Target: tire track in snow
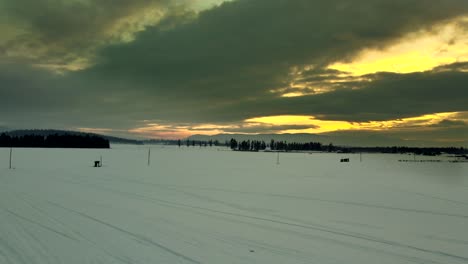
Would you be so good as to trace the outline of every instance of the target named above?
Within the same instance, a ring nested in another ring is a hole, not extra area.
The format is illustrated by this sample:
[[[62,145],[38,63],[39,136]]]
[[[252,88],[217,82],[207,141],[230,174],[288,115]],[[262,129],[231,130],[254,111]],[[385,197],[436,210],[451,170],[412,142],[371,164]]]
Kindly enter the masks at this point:
[[[175,256],[183,259],[191,263],[201,264],[202,263],[185,255],[167,247],[159,243],[152,240],[152,239],[142,235],[131,232],[127,230],[123,229],[108,222],[106,222],[94,217],[73,209],[65,207],[55,202],[47,201],[50,204],[69,212],[71,212],[80,216],[87,219],[105,226],[109,228],[130,236],[140,241],[150,244],[159,248]]]
[[[34,210],[51,220],[51,221],[63,226],[64,227],[69,230],[75,235],[82,239],[84,241],[89,244],[95,248],[97,248],[103,252],[106,255],[122,263],[131,264],[133,263],[131,259],[127,257],[124,257],[118,256],[110,252],[93,241],[72,228],[67,224],[66,224],[62,221],[56,218],[51,216],[52,215],[48,213],[34,205],[26,199],[24,198],[28,196],[29,195],[23,194],[20,195],[24,197],[22,197],[18,196],[18,198],[22,200],[30,207]]]
[[[30,245],[31,248],[34,248],[35,251],[34,258],[37,262],[42,263],[60,263],[59,256],[58,258],[55,254],[54,256],[55,250],[49,248],[50,244],[44,242],[37,233],[35,229],[32,231],[28,229],[30,228],[23,227],[22,230],[28,237],[27,240]]]
[[[408,212],[411,213],[417,213],[434,215],[439,216],[444,216],[455,217],[459,218],[468,219],[468,215],[454,214],[438,212],[426,210],[396,207],[383,205],[363,203],[346,201],[326,199],[299,196],[282,194],[267,193],[240,191],[217,188],[198,187],[190,186],[165,185],[140,182],[140,184],[149,185],[161,188],[165,188],[169,187],[196,189],[216,191],[231,193],[266,196],[272,197],[287,198],[300,200],[315,201],[329,203],[348,205],[363,207],[388,210]],[[132,182],[138,182],[137,180]]]
[[[337,200],[316,198],[282,194],[269,193],[255,192],[232,190],[220,188],[201,187],[195,186],[183,185],[159,184],[155,183],[136,180],[130,180],[125,178],[119,177],[118,179],[122,181],[132,183],[166,189],[194,189],[232,193],[262,196],[285,198],[318,202],[339,204],[370,208],[389,210],[406,212],[411,213],[430,214],[428,215],[442,216],[455,217],[459,218],[468,219],[468,215],[446,213],[427,210],[409,208],[405,208],[390,206],[375,204],[363,203]],[[467,203],[435,197],[430,196],[431,198],[436,199],[467,205]],[[416,194],[422,195],[419,193],[411,193]]]
[[[259,223],[244,221],[223,216],[216,214],[205,213],[201,211],[196,209],[179,206],[175,206],[160,204],[160,202],[155,201],[150,198],[132,197],[133,198],[138,198],[138,199],[155,203],[156,202],[160,205],[166,206],[170,208],[187,211],[188,210],[200,215],[205,216],[212,218],[217,218],[226,221],[243,224],[267,230],[272,231],[283,233],[288,235],[293,234],[300,237],[307,239],[313,239],[319,241],[328,241],[328,242],[356,249],[363,251],[367,251],[371,250],[383,254],[404,259],[415,263],[424,264],[432,263],[435,264],[442,264],[441,262],[437,262],[432,260],[409,256],[381,249],[355,244],[357,243],[344,242],[341,240],[323,236],[308,234],[306,234],[303,232],[288,230],[283,228],[277,228]]]
[[[459,218],[468,219],[468,215],[446,213],[427,210],[409,208],[405,208],[390,206],[375,204],[363,203],[337,200],[316,198],[282,194],[271,193],[253,192],[246,191],[232,190],[220,188],[202,187],[186,185],[164,184],[159,184],[155,183],[136,180],[130,180],[122,177],[118,177],[119,180],[126,182],[165,189],[193,189],[231,193],[253,195],[260,196],[275,197],[320,202],[354,206],[387,210],[407,212],[410,213],[416,213],[433,215],[438,216],[442,216],[455,217]],[[457,202],[452,200],[448,200],[446,201]],[[436,199],[438,197],[430,197]]]
[[[360,234],[355,234],[342,232],[324,228],[316,227],[300,224],[271,219],[234,213],[221,211],[197,206],[192,206],[180,203],[178,203],[156,199],[164,203],[173,204],[186,207],[217,213],[239,217],[247,218],[257,220],[279,224],[290,226],[299,227],[307,229],[329,233],[342,236],[350,237],[377,243],[384,244],[392,246],[401,248],[405,248],[413,250],[437,255],[451,258],[463,261],[468,263],[468,257],[460,256],[451,254],[441,251],[431,250],[409,245],[402,244],[397,242],[376,238],[369,236],[364,236]]]
[[[447,242],[462,245],[467,245],[468,247],[468,241],[461,240],[457,239],[448,238],[444,238],[432,235],[427,235],[423,237],[433,240],[435,240]]]
[[[209,212],[226,215],[239,217],[284,225],[293,227],[297,227],[312,230],[319,231],[336,235],[348,237],[367,241],[391,246],[395,247],[408,249],[412,250],[441,256],[459,260],[464,262],[468,262],[468,257],[460,256],[436,250],[432,250],[410,245],[403,244],[398,242],[383,239],[365,235],[333,230],[328,228],[312,226],[303,224],[295,223],[272,219],[235,213],[212,209],[198,206],[188,205],[183,203],[173,202],[165,200],[127,192],[104,187],[98,187],[104,190],[113,192],[128,196],[156,202],[172,206],[188,208]]]
[[[78,241],[77,239],[65,233],[59,231],[40,223],[28,218],[18,214],[8,209],[2,209],[4,208],[0,209],[15,217],[18,219],[25,221],[32,224],[40,227],[44,229],[54,233],[60,236],[74,241]]]
[[[88,184],[80,184],[85,187],[89,187],[109,192],[134,199],[137,199],[141,201],[149,202],[158,204],[160,206],[164,206],[170,208],[179,210],[190,211],[194,213],[212,218],[216,218],[231,222],[245,224],[259,228],[283,233],[288,234],[294,233],[296,235],[308,239],[313,238],[320,241],[329,241],[336,244],[340,244],[348,247],[355,248],[361,250],[372,250],[383,253],[389,255],[400,257],[406,259],[413,259],[410,257],[394,253],[387,252],[383,250],[377,250],[374,248],[367,247],[345,242],[338,240],[316,235],[305,235],[300,232],[292,231],[281,228],[276,228],[266,225],[239,220],[235,220],[231,217],[220,216],[219,214],[212,214],[201,211],[196,209],[178,206],[175,205],[161,204],[161,202],[149,197],[142,195],[116,190],[111,188]],[[427,259],[422,262],[417,261],[417,263],[428,263]],[[430,263],[440,264],[441,263],[435,262]]]
[[[2,257],[7,260],[7,264],[8,263],[14,263],[29,264],[34,263],[32,258],[29,258],[26,256],[16,248],[14,246],[10,245],[10,242],[0,236],[0,256],[4,256]]]
[[[374,236],[370,236],[362,233],[351,232],[348,230],[333,228],[329,226],[313,223],[305,222],[299,219],[297,219],[275,214],[267,214],[263,213],[264,215],[287,221],[293,221],[300,224],[304,225],[313,226],[325,229],[336,232],[345,233],[352,235],[363,237],[376,241],[381,239]],[[232,208],[249,212],[256,212],[238,205],[232,203],[228,203],[223,201],[200,195],[195,194],[185,191],[176,190],[174,187],[172,190],[177,191],[186,195],[194,197],[194,198],[203,199],[210,202],[215,202]],[[363,226],[369,227],[367,224]],[[372,228],[380,228],[372,226]]]
[[[405,191],[401,190],[399,191],[415,195],[421,196],[423,197],[430,198],[442,201],[449,202],[461,205],[468,206],[468,203],[461,201],[454,200],[431,195],[423,193],[417,192]]]
[[[114,193],[136,199],[152,202],[156,202],[157,204],[181,210],[189,210],[202,215],[220,218],[216,215],[222,214],[253,219],[262,220],[284,225],[307,228],[316,230],[318,229],[309,226],[294,224],[272,220],[270,219],[254,217],[226,212],[204,208],[191,206],[189,205],[176,203],[133,193],[126,192],[96,185],[79,183],[78,184],[86,187],[90,187]],[[285,233],[294,233],[299,236],[304,236],[309,239],[312,238],[322,241],[327,241],[362,250],[371,250],[385,254],[398,257],[417,263],[439,263],[430,260],[426,260],[415,257],[400,254],[383,250],[341,241],[336,239],[320,236],[305,234],[303,232],[299,232],[282,229],[274,228],[270,226],[232,219],[233,218],[226,218],[222,217],[224,220],[237,222],[255,226],[259,228],[264,228]],[[215,213],[215,215],[203,213],[200,209],[211,211],[211,213]],[[72,209],[64,208],[62,205],[62,209],[70,211]],[[60,205],[52,203],[55,207]],[[166,203],[173,203],[171,205]],[[136,238],[141,240],[140,237]],[[317,230],[319,231],[325,231],[323,230]],[[133,234],[138,236],[137,234]]]
[[[350,234],[345,232],[332,230],[327,228],[315,227],[303,224],[294,223],[272,219],[261,217],[252,216],[228,212],[195,206],[154,198],[132,193],[121,191],[106,187],[96,185],[76,183],[85,186],[100,189],[131,197],[155,202],[175,208],[182,207],[205,211],[213,213],[239,217],[285,225],[289,226],[298,227],[329,233],[336,235],[349,237],[368,241],[392,246],[401,248],[405,248],[421,252],[429,253],[441,256],[448,257],[466,262],[468,262],[468,257],[459,256],[440,251],[436,251],[399,243],[378,238],[366,236],[361,234]],[[274,196],[288,198],[295,198],[309,200],[315,200],[317,199],[296,196],[276,194],[235,191],[216,188],[193,187],[189,186],[184,188],[206,189],[236,193]],[[141,184],[156,186],[162,188],[166,185],[141,182],[138,183]],[[132,235],[143,241],[147,240],[147,238],[141,239],[141,236],[137,234]],[[101,220],[90,217],[90,219],[98,222]],[[125,233],[129,231],[116,229]],[[181,186],[174,185],[172,187],[179,187]],[[136,181],[127,181],[131,183]],[[106,223],[101,221],[100,223],[104,224]],[[108,226],[113,228],[116,226]]]

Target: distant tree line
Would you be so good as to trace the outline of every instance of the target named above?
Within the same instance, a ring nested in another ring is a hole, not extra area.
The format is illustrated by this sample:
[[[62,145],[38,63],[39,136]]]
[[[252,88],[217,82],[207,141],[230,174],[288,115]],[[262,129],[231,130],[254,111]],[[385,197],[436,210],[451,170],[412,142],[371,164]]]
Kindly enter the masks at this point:
[[[327,146],[322,146],[322,144],[318,142],[299,143],[295,142],[289,142],[280,141],[276,142],[272,139],[269,146],[271,150],[284,151],[333,151],[334,149],[333,145],[331,144]]]
[[[268,149],[272,151],[283,151],[287,152],[292,151],[317,151],[328,152],[351,153],[358,153],[362,152],[371,153],[398,153],[402,154],[407,153],[413,153],[419,155],[435,156],[443,153],[454,154],[467,154],[468,150],[462,147],[458,148],[454,147],[431,147],[427,148],[411,147],[401,147],[397,146],[387,147],[350,147],[336,146],[332,144],[324,145],[318,142],[314,142],[302,143],[278,141],[271,140],[269,144],[267,144],[263,141],[255,141],[246,140],[239,142],[232,137],[228,144],[232,150],[239,151],[262,151]]]
[[[86,136],[86,135],[102,137],[109,140],[110,143],[123,144],[129,144],[142,145],[145,143],[141,140],[135,140],[106,135],[76,131],[63,130],[47,129],[27,129],[25,130],[20,130],[4,131],[5,134],[13,137],[17,137],[31,135],[43,136],[58,135],[73,135]]]
[[[33,135],[35,134],[28,135],[16,136],[12,136],[2,133],[0,136],[0,147],[15,147],[19,148],[23,147],[34,148],[110,148],[110,144],[108,140],[102,137],[91,135],[56,134],[44,136],[45,135]]]
[[[322,146],[322,144],[317,142],[302,143],[298,143],[294,142],[290,143],[282,141],[277,141],[271,140],[269,144],[267,144],[263,141],[254,141],[246,140],[239,142],[235,139],[231,139],[229,145],[232,150],[243,151],[256,151],[265,150],[268,148],[273,151],[325,151],[323,150],[329,151],[333,151],[334,149],[333,145],[326,146]]]
[[[180,140],[177,140],[177,144],[180,148],[182,146],[193,147],[197,146],[201,147],[205,147],[222,146],[226,146],[222,144],[217,140],[202,141],[200,140],[191,140],[187,139],[184,141]]]
[[[248,140],[246,141],[238,142],[234,139],[231,139],[229,143],[229,145],[232,150],[245,151],[257,151],[264,150],[268,147],[267,146],[264,141],[257,141],[253,140],[253,141]]]

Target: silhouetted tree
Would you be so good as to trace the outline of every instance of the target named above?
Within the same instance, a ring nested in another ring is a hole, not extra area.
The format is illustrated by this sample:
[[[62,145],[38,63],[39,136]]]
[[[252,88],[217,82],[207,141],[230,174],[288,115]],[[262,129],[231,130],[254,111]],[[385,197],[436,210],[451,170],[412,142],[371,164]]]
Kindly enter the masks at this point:
[[[233,150],[237,149],[238,145],[238,143],[233,137],[230,141],[230,148]]]

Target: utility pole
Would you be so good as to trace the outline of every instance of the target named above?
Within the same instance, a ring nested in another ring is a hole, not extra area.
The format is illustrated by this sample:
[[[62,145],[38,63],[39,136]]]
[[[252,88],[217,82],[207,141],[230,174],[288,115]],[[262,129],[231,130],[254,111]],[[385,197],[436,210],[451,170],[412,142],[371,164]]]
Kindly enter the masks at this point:
[[[148,153],[148,166],[150,166],[150,159],[151,151],[150,153],[151,148],[149,148]]]
[[[277,152],[277,163],[275,164],[279,165],[280,163],[280,155],[279,154],[281,153]]]
[[[362,162],[362,152],[360,152],[360,162]]]
[[[10,151],[9,165],[9,169],[12,169],[12,148],[11,146]]]

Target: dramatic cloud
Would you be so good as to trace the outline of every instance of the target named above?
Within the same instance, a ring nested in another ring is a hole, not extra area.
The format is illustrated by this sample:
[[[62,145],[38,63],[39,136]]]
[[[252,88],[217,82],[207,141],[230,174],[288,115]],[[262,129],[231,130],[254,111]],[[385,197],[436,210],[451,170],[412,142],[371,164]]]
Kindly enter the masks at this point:
[[[23,60],[37,65],[59,70],[68,69],[77,69],[89,66],[96,48],[107,44],[131,41],[135,33],[144,30],[146,26],[155,24],[169,13],[183,8],[182,1],[154,0],[137,0],[133,1],[119,0],[25,0],[11,1],[0,1],[0,21],[3,25],[1,28],[5,38],[0,41],[0,56],[11,61]]]
[[[468,127],[468,123],[464,121],[460,120],[455,120],[445,119],[433,126],[433,127],[448,128],[466,128]]]
[[[363,49],[384,47],[413,31],[428,30],[434,25],[464,14],[468,11],[468,3],[459,0],[445,1],[436,1],[430,5],[422,1],[356,1],[352,2],[340,0],[324,1],[240,0],[223,4],[218,8],[204,12],[194,21],[169,31],[161,30],[157,27],[150,28],[140,34],[134,42],[109,48],[101,53],[102,63],[91,70],[90,74],[98,75],[102,78],[114,79],[118,76],[119,81],[145,86],[147,92],[171,98],[185,99],[184,97],[203,99],[208,97],[227,100],[236,100],[268,95],[269,90],[287,87],[289,85],[291,68],[309,65],[324,66],[339,60],[350,59]]]
[[[468,73],[455,71],[445,72],[430,72],[403,74],[397,74],[385,73],[369,76],[374,81],[361,83],[351,82],[351,89],[339,89],[333,92],[321,94],[289,98],[278,98],[259,100],[252,102],[244,102],[237,106],[243,112],[236,112],[229,108],[224,110],[226,114],[230,113],[233,119],[247,118],[254,115],[260,116],[277,115],[285,114],[292,115],[304,114],[317,116],[324,119],[355,121],[386,120],[415,116],[431,113],[467,111],[468,109],[466,102],[468,97],[468,89],[464,86],[468,81]],[[213,114],[213,118],[217,118],[220,112]]]
[[[318,126],[312,125],[267,125],[263,124],[257,125],[259,124],[255,125],[242,125],[238,127],[232,128],[223,129],[224,132],[231,133],[262,133],[269,134],[282,132],[286,130],[294,130],[313,129],[318,128]]]
[[[464,0],[425,1],[417,0],[361,0],[357,1],[337,0],[244,0],[228,1],[201,12],[190,8],[202,6],[200,1],[143,0],[131,1],[52,0],[24,1],[7,0],[0,3],[0,29],[6,37],[0,41],[0,58],[4,61],[0,66],[0,125],[11,127],[67,127],[111,129],[146,133],[152,124],[162,124],[166,127],[153,126],[161,133],[195,133],[201,124],[219,125],[204,131],[259,133],[271,133],[312,128],[301,124],[249,126],[247,119],[285,115],[302,115],[324,120],[351,122],[385,121],[445,112],[467,112],[468,91],[464,86],[468,80],[464,46],[466,34],[453,35],[467,30],[468,2]],[[363,52],[381,51],[383,59],[398,51],[400,58],[415,39],[417,43],[435,37],[447,45],[440,49],[442,56],[460,56],[456,59],[439,57],[433,64],[427,64],[422,72],[411,71],[384,73],[374,64],[373,69],[362,69],[369,58],[362,59]],[[347,67],[329,68],[339,62]],[[448,24],[453,31],[443,34]],[[223,1],[211,1],[205,8]],[[361,71],[350,72],[353,67],[361,67]],[[457,51],[443,52],[454,47]],[[37,70],[38,65],[48,70]],[[52,70],[61,70],[59,75]]]

